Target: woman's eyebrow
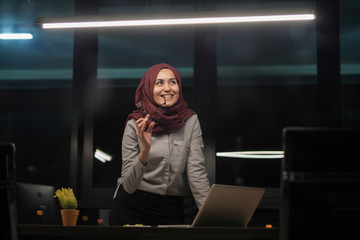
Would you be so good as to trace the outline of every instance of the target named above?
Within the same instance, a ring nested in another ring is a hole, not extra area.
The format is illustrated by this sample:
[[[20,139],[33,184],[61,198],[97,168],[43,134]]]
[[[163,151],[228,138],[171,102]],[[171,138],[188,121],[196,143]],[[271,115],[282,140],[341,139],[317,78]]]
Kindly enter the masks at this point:
[[[164,81],[164,79],[162,78],[157,78],[156,80]],[[178,80],[175,78],[171,78],[168,80]]]

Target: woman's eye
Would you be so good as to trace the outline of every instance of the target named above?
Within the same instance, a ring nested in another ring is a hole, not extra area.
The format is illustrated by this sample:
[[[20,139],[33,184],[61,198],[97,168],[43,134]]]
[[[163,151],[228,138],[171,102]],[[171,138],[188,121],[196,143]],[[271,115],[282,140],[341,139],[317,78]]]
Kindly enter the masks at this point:
[[[162,81],[158,81],[154,83],[157,85],[162,85],[164,83]]]
[[[169,83],[172,85],[176,85],[177,83],[177,81],[175,80],[173,80]]]

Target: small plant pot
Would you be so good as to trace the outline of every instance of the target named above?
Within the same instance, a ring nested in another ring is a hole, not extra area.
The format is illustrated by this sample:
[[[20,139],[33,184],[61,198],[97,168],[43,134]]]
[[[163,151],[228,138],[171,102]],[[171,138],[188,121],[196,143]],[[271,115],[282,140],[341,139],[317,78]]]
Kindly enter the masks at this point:
[[[61,209],[61,214],[62,218],[63,226],[76,226],[77,222],[77,219],[79,214],[79,210],[77,209]]]

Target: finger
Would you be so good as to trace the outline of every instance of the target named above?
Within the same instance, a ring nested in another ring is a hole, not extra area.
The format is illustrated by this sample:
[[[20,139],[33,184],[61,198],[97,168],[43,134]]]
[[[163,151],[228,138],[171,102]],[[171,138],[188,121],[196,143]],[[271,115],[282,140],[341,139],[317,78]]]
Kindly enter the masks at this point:
[[[146,118],[141,118],[136,121],[136,126],[137,126],[142,123],[145,119]]]
[[[143,123],[144,122],[140,122],[136,124],[136,128],[139,129],[140,129]]]
[[[146,124],[145,121],[141,121],[140,123],[137,123],[136,128],[136,132],[139,137],[140,134],[143,130],[143,126]]]
[[[152,133],[153,127],[155,126],[155,122],[154,122],[150,123],[150,124],[147,130],[148,133]]]
[[[141,126],[141,132],[143,133],[145,129],[146,125],[146,121],[144,121]]]
[[[136,124],[139,124],[144,121],[147,122],[150,116],[148,113],[145,118],[138,118],[140,119],[136,120]]]
[[[138,129],[139,127],[139,132],[142,133],[144,132],[146,126],[146,122],[141,122],[143,123],[139,124],[139,126]]]
[[[145,127],[149,117],[149,113],[148,116],[147,114],[145,118],[142,118],[142,122],[139,123],[139,127],[141,125],[143,127]]]
[[[140,125],[139,123],[136,127],[136,133],[138,137],[140,133]]]
[[[141,118],[136,121],[136,125],[139,126],[141,125],[139,124],[146,124],[147,120],[148,122],[148,117],[144,117],[146,118]]]

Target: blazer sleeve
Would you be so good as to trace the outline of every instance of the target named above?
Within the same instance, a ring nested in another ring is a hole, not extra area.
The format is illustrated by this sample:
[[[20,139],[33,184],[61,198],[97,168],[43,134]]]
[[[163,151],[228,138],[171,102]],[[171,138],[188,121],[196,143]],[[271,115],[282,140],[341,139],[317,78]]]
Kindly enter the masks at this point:
[[[138,158],[138,155],[140,151],[140,147],[136,133],[136,126],[134,120],[129,120],[126,125],[122,141],[122,168],[121,181],[120,181],[124,188],[126,192],[130,193],[130,194],[136,191],[142,180],[144,175],[146,166],[144,166]]]
[[[190,151],[187,162],[187,175],[191,191],[193,195],[198,208],[200,208],[204,202],[210,188],[209,183],[208,177],[205,165],[205,160],[203,152],[204,145],[202,136],[202,132],[200,124],[197,117],[193,125],[192,135],[190,145]]]

